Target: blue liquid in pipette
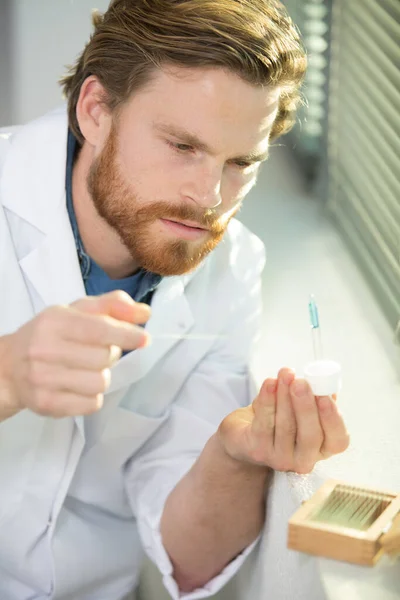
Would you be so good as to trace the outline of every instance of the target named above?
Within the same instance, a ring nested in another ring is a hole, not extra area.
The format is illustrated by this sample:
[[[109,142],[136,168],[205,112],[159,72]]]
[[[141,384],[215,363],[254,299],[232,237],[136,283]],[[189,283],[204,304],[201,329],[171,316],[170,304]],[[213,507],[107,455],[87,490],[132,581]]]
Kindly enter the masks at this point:
[[[318,311],[315,299],[311,294],[309,302],[309,312],[311,324],[312,337],[314,357],[315,360],[321,360],[323,355],[322,349],[322,345],[321,334]]]
[[[313,329],[315,328],[319,328],[319,320],[318,311],[314,296],[310,296],[309,306],[309,310],[311,325]]]

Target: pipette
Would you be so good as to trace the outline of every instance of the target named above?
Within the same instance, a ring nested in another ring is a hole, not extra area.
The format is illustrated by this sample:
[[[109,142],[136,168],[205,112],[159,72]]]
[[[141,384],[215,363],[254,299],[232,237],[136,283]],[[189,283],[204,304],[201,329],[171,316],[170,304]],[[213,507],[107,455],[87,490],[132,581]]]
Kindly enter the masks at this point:
[[[321,360],[323,357],[322,344],[321,331],[320,327],[318,310],[314,295],[310,295],[309,305],[309,311],[311,324],[312,342],[313,344],[314,360]]]
[[[315,396],[321,396],[337,394],[341,386],[341,367],[337,362],[330,360],[324,360],[322,348],[321,331],[319,320],[318,310],[314,295],[310,295],[309,303],[308,305],[311,324],[311,328],[314,357],[314,361],[305,366],[304,373],[305,379],[308,381]]]
[[[223,339],[227,337],[227,335],[215,334],[198,334],[194,333],[192,334],[166,333],[161,334],[151,334],[151,339],[161,339],[184,340],[204,340]]]

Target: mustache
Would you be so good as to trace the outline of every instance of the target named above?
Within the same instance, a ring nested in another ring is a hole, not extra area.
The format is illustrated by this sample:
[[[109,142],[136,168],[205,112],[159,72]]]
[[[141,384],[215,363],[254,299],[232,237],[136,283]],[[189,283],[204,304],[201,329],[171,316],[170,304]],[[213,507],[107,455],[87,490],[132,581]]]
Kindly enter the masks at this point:
[[[225,227],[226,217],[214,209],[210,209],[202,210],[190,205],[177,205],[162,201],[157,201],[148,206],[145,206],[137,210],[135,221],[140,224],[160,219],[168,219],[194,222],[200,227],[208,229],[214,233],[218,233]]]

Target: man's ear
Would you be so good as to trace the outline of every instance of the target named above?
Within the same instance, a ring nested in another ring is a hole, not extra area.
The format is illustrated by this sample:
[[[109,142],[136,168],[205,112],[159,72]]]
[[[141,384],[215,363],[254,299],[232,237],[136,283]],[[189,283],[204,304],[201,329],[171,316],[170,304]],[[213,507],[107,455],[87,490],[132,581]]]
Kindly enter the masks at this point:
[[[101,146],[108,135],[111,122],[111,114],[104,101],[106,94],[104,88],[96,76],[89,76],[82,84],[79,97],[76,108],[76,114],[81,133],[87,142],[94,147]]]

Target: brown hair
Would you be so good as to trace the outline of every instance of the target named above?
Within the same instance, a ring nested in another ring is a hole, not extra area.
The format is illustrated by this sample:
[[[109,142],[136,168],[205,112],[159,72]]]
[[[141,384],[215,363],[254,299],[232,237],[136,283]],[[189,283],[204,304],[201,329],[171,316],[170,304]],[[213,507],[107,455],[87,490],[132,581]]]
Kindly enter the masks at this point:
[[[251,84],[263,86],[280,86],[282,90],[278,113],[271,134],[272,141],[292,128],[296,107],[300,98],[299,88],[306,70],[306,58],[298,33],[281,2],[277,0],[112,0],[106,14],[95,13],[93,17],[94,31],[89,42],[67,75],[60,81],[68,101],[69,125],[80,143],[84,143],[76,115],[76,108],[82,84],[89,75],[96,75],[106,92],[105,102],[111,110],[117,109],[128,99],[133,92],[146,84],[156,69],[168,64],[186,67],[222,67],[235,73]]]

